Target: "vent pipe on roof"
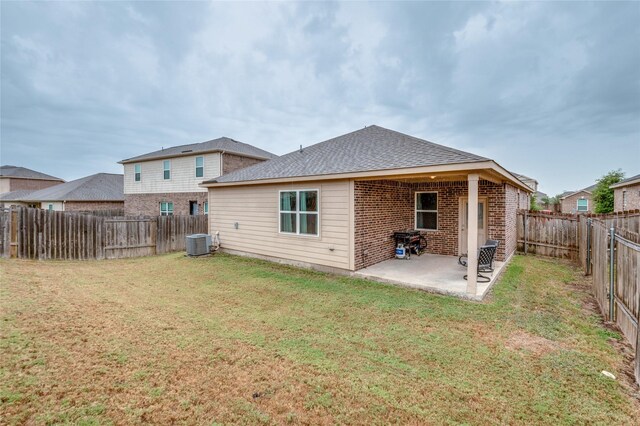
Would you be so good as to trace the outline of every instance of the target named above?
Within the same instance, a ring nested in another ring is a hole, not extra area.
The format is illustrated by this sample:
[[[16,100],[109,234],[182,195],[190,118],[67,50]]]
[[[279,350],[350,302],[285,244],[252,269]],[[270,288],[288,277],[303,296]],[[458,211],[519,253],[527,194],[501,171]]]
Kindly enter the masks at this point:
[[[302,153],[303,152],[303,148],[301,144],[300,147],[300,148],[299,152]]]

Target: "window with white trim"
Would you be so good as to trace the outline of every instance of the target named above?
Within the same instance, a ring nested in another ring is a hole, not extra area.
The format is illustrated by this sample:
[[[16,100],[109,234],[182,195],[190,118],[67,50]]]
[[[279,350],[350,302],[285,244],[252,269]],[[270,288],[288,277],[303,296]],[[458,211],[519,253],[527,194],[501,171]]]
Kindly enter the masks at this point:
[[[140,182],[141,180],[141,164],[135,164],[134,169],[134,178],[135,182]]]
[[[171,202],[161,202],[160,205],[160,215],[163,216],[172,216],[173,214],[173,203]]]
[[[204,214],[208,214],[209,211],[208,206],[208,201],[205,201],[204,204],[203,208],[204,212]]]
[[[280,191],[279,196],[279,229],[280,233],[315,236],[319,235],[319,190],[293,190],[291,191]]]
[[[49,211],[53,211],[53,204],[48,204],[48,209]]]
[[[171,177],[171,161],[169,160],[164,160],[163,163],[163,174],[164,180],[169,180]]]
[[[416,192],[415,207],[415,225],[416,229],[425,230],[438,230],[438,192]]]
[[[195,171],[195,176],[198,177],[203,177],[204,173],[204,157],[200,156],[198,158],[197,156],[195,160],[196,164]]]
[[[577,211],[580,212],[584,212],[588,211],[588,199],[587,199],[582,198],[577,200]]]
[[[626,210],[627,204],[627,192],[626,190],[622,190],[622,209],[625,210]]]

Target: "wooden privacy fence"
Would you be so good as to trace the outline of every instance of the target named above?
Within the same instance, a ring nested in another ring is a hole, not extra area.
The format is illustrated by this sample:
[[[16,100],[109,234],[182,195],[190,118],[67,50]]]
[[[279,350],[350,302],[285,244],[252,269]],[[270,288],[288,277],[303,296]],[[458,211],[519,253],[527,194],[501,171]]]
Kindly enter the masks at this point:
[[[605,319],[616,324],[635,349],[635,380],[640,383],[640,296],[640,274],[637,270],[640,266],[640,211],[636,211],[603,215],[569,215],[519,211],[517,218],[517,233],[518,251],[574,260],[580,264],[586,275],[592,275],[592,292]]]
[[[616,324],[635,349],[635,374],[636,380],[640,385],[640,274],[638,270],[640,266],[640,233],[636,232],[640,215],[629,216],[629,220],[625,221],[618,217],[614,218],[586,218],[582,227],[584,231],[580,243],[586,246],[585,259],[580,262],[586,274],[591,274],[593,292],[602,313],[606,320]]]
[[[517,212],[517,241],[518,251],[526,253],[569,259],[576,261],[579,257],[578,234],[578,217],[571,215],[551,214],[523,211]]]
[[[132,218],[120,217],[114,218],[67,212],[50,211],[39,209],[19,207],[0,211],[0,256],[5,257],[13,257],[29,259],[108,259],[143,256],[185,250],[185,237],[191,234],[208,232],[207,216],[167,216],[148,218]]]

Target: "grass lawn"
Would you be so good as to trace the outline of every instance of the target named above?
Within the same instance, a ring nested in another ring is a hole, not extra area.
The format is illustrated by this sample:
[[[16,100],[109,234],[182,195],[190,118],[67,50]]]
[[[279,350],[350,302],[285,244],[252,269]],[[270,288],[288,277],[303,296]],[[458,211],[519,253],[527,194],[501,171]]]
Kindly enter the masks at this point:
[[[175,254],[127,260],[72,262],[0,261],[0,423],[45,423],[126,424],[134,423],[351,424],[425,423],[432,424],[571,424],[576,423],[637,424],[640,414],[639,394],[624,380],[610,380],[599,373],[603,369],[623,377],[624,357],[611,343],[621,337],[601,325],[581,274],[565,264],[533,257],[515,257],[486,303],[476,303],[349,278],[328,275],[227,255],[193,259]]]

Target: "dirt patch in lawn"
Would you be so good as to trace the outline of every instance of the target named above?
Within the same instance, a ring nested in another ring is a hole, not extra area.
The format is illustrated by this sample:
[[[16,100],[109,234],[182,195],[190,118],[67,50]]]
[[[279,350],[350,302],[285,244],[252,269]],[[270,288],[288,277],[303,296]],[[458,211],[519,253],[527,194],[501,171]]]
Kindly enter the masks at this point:
[[[536,356],[542,356],[559,349],[561,347],[558,343],[540,336],[533,335],[524,331],[519,331],[512,333],[505,343],[505,346],[510,349],[516,351],[526,351],[531,353]]]

